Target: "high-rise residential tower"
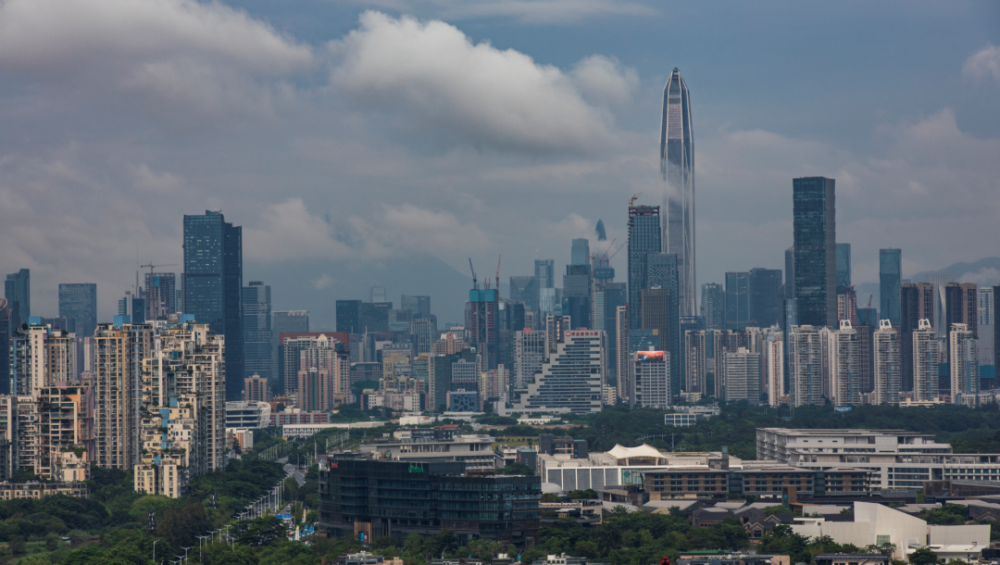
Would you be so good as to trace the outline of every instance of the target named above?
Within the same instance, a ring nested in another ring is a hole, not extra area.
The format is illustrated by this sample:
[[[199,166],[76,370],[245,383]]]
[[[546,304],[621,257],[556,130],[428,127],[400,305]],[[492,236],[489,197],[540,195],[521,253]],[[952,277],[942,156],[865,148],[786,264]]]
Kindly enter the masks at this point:
[[[307,310],[287,310],[285,311],[274,311],[271,329],[272,378],[276,379],[275,388],[282,391],[284,384],[283,359],[280,350],[280,334],[285,333],[300,333],[309,332],[309,314]]]
[[[225,348],[226,399],[240,400],[244,376],[243,364],[242,275],[242,228],[226,222],[221,212],[206,211],[203,216],[184,215],[184,261],[185,313],[194,315],[196,323],[207,323],[213,333],[224,336]]]
[[[837,328],[836,260],[835,180],[822,177],[810,177],[793,179],[794,295],[796,302],[798,325]]]
[[[10,320],[11,328],[16,329],[27,323],[31,316],[30,297],[30,269],[21,269],[16,273],[8,274],[5,281],[5,297],[7,300],[10,311]]]
[[[932,327],[935,323],[935,298],[934,285],[928,283],[904,284],[900,286],[900,305],[901,375],[901,391],[914,391],[914,376],[915,372],[914,359],[914,343],[913,334],[920,326],[920,320],[927,320]]]
[[[951,396],[953,404],[963,404],[975,406],[977,404],[980,382],[977,344],[974,329],[965,324],[957,323],[951,325],[949,336],[949,365],[951,380]]]
[[[694,143],[689,90],[678,69],[674,68],[664,88],[660,143],[661,173],[668,186],[664,200],[664,208],[667,212],[667,218],[662,227],[663,252],[677,254],[680,276],[680,316],[697,316],[695,262],[695,192]]]
[[[78,337],[93,337],[97,322],[97,298],[96,283],[78,283],[74,284],[59,284],[59,316],[75,320],[75,332]]]
[[[900,315],[901,258],[901,249],[880,249],[880,315],[882,319],[888,319],[893,326],[897,326],[901,324]]]
[[[917,328],[912,333],[913,399],[919,401],[934,400],[939,397],[939,377],[938,373],[939,351],[939,342],[936,338],[936,332],[929,319],[920,319]]]
[[[874,332],[874,393],[873,404],[898,404],[901,384],[901,335],[899,329],[892,326],[889,320],[880,320],[879,329]]]
[[[995,366],[994,331],[994,311],[995,307],[994,300],[994,288],[988,286],[977,288],[977,323],[979,343],[979,361],[981,365]]]

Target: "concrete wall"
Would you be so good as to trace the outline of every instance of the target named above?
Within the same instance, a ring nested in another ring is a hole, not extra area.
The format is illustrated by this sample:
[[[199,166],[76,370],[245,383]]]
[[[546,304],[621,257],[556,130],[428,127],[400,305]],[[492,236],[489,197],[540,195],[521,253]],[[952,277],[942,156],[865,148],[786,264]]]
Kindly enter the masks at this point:
[[[971,545],[975,543],[980,547],[988,548],[990,541],[990,525],[968,525],[940,526],[928,525],[929,537],[929,543],[932,545]]]

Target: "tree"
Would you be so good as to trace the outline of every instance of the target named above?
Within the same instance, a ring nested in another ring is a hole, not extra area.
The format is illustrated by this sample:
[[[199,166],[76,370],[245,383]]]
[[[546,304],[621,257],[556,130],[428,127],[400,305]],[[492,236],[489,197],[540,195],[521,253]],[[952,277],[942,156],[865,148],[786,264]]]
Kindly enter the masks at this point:
[[[937,556],[931,549],[924,547],[923,548],[919,548],[910,555],[909,560],[912,565],[934,565],[939,561]]]
[[[772,505],[764,508],[763,511],[766,516],[791,514],[793,512],[791,510],[783,505]]]
[[[26,549],[26,545],[25,538],[20,535],[14,535],[10,537],[9,543],[9,547],[12,554],[16,555],[25,553]]]
[[[516,475],[531,476],[535,474],[535,468],[526,465],[522,463],[514,463],[496,470],[496,475]]]

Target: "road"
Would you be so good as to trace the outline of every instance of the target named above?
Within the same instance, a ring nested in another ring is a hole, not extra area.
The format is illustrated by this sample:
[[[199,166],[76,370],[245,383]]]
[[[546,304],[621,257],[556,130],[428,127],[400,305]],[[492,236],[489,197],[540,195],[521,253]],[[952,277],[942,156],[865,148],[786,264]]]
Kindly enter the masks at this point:
[[[303,485],[305,481],[305,476],[304,472],[300,470],[294,465],[286,463],[283,467],[287,474],[294,476],[298,482],[299,486]]]

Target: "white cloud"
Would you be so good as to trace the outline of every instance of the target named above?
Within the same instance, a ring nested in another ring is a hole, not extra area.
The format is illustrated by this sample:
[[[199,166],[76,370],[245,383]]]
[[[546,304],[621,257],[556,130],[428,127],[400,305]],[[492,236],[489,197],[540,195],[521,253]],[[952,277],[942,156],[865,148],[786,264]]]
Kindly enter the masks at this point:
[[[639,2],[608,0],[477,0],[473,2],[465,0],[432,0],[428,1],[400,0],[356,0],[358,3],[386,10],[392,10],[410,14],[423,13],[448,21],[468,19],[499,18],[510,18],[520,23],[531,24],[574,24],[586,19],[619,15],[628,16],[649,16],[655,14],[655,10]]]
[[[555,67],[536,64],[528,55],[512,50],[499,50],[486,43],[475,44],[457,28],[440,21],[421,22],[408,17],[397,19],[375,12],[367,12],[360,17],[360,27],[330,46],[341,62],[333,74],[333,85],[350,95],[359,105],[386,116],[389,121],[408,130],[424,146],[435,141],[491,149],[522,151],[588,152],[609,144],[613,137],[606,115],[586,102],[572,79]],[[599,72],[591,64],[584,67],[595,81]],[[607,78],[611,75],[605,70],[601,76]]]
[[[633,94],[639,85],[638,71],[631,68],[623,68],[617,59],[595,55],[582,60],[575,65],[571,73],[580,90],[589,98],[593,98],[597,103],[610,106],[623,106],[632,101]]]
[[[996,80],[1000,81],[1000,46],[994,46],[988,43],[987,46],[978,51],[967,59],[963,66],[963,75],[970,78],[979,79],[987,78],[991,77]]]

